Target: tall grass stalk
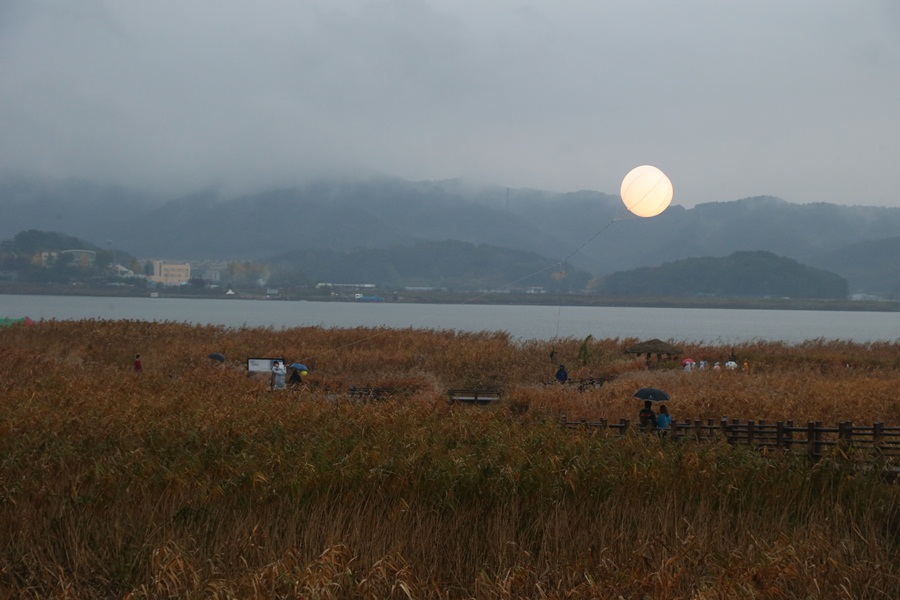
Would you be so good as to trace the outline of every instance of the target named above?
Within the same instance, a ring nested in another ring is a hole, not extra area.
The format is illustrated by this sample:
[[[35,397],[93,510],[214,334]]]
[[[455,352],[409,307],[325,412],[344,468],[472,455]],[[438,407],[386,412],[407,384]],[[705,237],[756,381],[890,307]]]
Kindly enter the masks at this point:
[[[670,390],[677,415],[897,422],[882,394],[900,367],[897,345],[806,344],[799,347],[757,344],[739,350],[751,359],[751,373],[694,373],[647,368],[622,352],[629,340],[592,340],[590,371],[619,376],[593,393],[543,383],[552,373],[547,343],[515,343],[503,334],[351,330],[233,330],[168,323],[82,321],[41,323],[0,332],[0,598],[97,597],[542,598],[892,598],[900,596],[900,492],[876,471],[851,470],[837,457],[812,466],[802,458],[776,457],[722,443],[667,442],[654,436],[572,432],[559,427],[559,416],[634,417],[636,386],[651,385]],[[303,391],[269,392],[263,378],[246,377],[243,358],[268,354],[316,364]],[[443,393],[452,386],[500,385],[504,401],[489,407],[450,407]],[[342,393],[351,385],[388,385],[397,389],[393,400],[359,403]],[[582,341],[556,342],[556,352],[577,356]],[[144,375],[132,374],[128,358],[139,351],[144,358]],[[221,366],[205,358],[210,351],[222,352],[233,361]],[[717,355],[731,348],[690,348],[695,355]],[[359,349],[352,341],[372,338]]]

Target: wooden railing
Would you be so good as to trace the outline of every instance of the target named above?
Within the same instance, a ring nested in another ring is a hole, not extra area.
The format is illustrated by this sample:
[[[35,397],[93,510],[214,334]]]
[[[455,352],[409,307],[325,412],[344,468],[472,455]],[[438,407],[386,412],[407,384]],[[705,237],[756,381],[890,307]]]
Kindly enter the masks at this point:
[[[589,377],[569,379],[563,385],[569,385],[577,387],[579,392],[583,392],[599,388],[605,384],[613,380],[613,376],[599,376],[595,377]],[[561,385],[559,381],[552,379],[543,382],[543,386],[548,386]]]
[[[631,430],[645,433],[662,435],[669,439],[724,440],[731,444],[740,444],[788,452],[805,452],[813,461],[821,458],[828,448],[839,448],[846,452],[869,457],[900,458],[900,427],[889,427],[879,422],[869,425],[856,425],[851,422],[842,422],[834,426],[827,426],[818,421],[797,425],[792,421],[779,421],[775,422],[731,419],[686,420],[679,422],[673,421],[670,429],[666,431],[636,427],[627,419],[611,422],[602,418],[597,421],[580,420],[569,421],[564,414],[561,418],[562,425],[570,429],[589,429],[606,430],[622,435]]]

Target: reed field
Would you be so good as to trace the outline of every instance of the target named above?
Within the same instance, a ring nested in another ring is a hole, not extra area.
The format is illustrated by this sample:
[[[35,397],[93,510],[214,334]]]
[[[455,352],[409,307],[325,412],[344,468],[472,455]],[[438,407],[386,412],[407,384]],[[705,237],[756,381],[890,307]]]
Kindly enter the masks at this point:
[[[623,353],[635,339],[517,342],[506,334],[416,330],[299,328],[282,330],[125,321],[70,321],[0,328],[0,599],[11,598],[469,598],[666,599],[797,598],[892,599],[900,597],[900,484],[885,476],[884,463],[856,469],[837,453],[817,462],[718,442],[668,440],[635,431],[622,436],[599,430],[567,430],[559,419],[635,419],[641,403],[631,396],[641,387],[664,388],[675,420],[721,418],[900,424],[900,343],[811,342],[798,345],[756,341],[732,349],[750,370],[683,373],[677,363],[647,366],[643,358]],[[302,388],[271,392],[265,375],[247,376],[247,357],[281,357],[309,365],[310,373]],[[502,389],[502,399],[485,407],[449,404],[446,391],[457,387]],[[601,387],[581,392],[574,386],[548,383],[561,362],[573,377],[612,377]],[[725,362],[732,348],[672,341],[693,359]],[[392,388],[387,400],[361,401],[346,394],[351,386]],[[135,353],[142,354],[143,374],[131,369]],[[211,352],[224,353],[225,364],[208,359]]]

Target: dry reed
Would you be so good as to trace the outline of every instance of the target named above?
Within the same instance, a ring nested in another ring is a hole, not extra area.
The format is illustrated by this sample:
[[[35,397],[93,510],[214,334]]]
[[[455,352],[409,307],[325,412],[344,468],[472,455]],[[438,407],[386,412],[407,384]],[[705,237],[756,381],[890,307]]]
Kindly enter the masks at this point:
[[[799,458],[765,456],[751,449],[716,443],[666,443],[654,437],[565,431],[557,418],[633,418],[639,406],[631,396],[639,386],[662,387],[671,393],[675,417],[722,417],[899,423],[891,387],[900,373],[900,345],[816,341],[795,346],[760,342],[734,348],[751,371],[685,373],[676,368],[649,369],[622,351],[635,340],[590,340],[586,357],[580,340],[518,343],[501,333],[464,334],[442,331],[298,328],[285,330],[205,327],[174,323],[52,321],[0,330],[0,598],[621,598],[892,598],[900,596],[900,492],[877,472],[851,471],[837,457],[812,465]],[[263,377],[247,377],[242,360],[250,356],[284,356],[313,367],[302,390],[269,393]],[[500,387],[505,399],[490,407],[449,406],[444,392],[453,387]],[[547,384],[557,363],[567,363],[574,376],[616,376],[596,391]],[[391,387],[395,397],[383,402],[357,402],[345,395],[349,386]],[[684,345],[695,359],[722,360],[732,348]],[[130,358],[139,351],[144,358],[144,374],[131,373]],[[221,352],[231,360],[223,365],[207,359],[209,352]]]

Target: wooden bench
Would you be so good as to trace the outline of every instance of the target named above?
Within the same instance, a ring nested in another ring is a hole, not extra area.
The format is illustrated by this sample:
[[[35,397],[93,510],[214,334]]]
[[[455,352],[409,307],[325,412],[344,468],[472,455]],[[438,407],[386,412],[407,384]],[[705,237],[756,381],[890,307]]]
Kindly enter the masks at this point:
[[[351,398],[361,399],[378,400],[384,399],[395,393],[396,389],[387,387],[377,387],[373,388],[369,387],[354,387],[349,387],[348,394]]]
[[[488,404],[501,398],[502,392],[498,390],[484,389],[454,389],[448,391],[448,402],[452,404],[457,402],[471,404]]]

